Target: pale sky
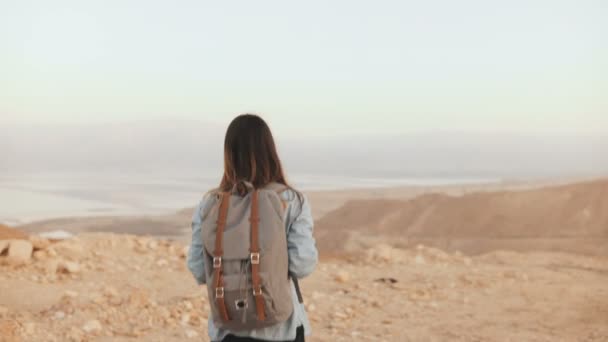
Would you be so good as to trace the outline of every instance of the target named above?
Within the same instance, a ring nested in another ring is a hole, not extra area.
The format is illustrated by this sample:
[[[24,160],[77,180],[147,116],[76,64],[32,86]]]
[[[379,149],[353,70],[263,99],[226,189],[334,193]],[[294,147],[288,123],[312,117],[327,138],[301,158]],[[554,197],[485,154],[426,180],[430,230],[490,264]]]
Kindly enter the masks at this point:
[[[193,119],[225,123],[240,112],[258,112],[269,118],[275,130],[307,135],[319,133],[395,133],[416,130],[453,129],[535,131],[608,132],[608,2],[602,0],[446,1],[284,1],[44,1],[0,0],[0,123],[89,123],[162,119]]]

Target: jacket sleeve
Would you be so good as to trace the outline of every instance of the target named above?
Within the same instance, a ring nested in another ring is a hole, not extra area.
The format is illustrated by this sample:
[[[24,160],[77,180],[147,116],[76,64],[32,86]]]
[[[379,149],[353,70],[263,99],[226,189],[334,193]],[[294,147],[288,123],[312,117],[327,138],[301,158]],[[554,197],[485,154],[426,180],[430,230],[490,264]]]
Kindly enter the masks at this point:
[[[295,217],[288,229],[287,234],[287,240],[289,263],[289,273],[300,279],[307,276],[312,273],[318,261],[318,253],[313,235],[313,227],[314,225],[310,206],[306,197],[302,196],[302,203],[297,198],[293,200],[290,209],[291,213],[290,217]]]
[[[208,201],[204,198],[197,207],[196,207],[192,217],[192,239],[187,258],[187,266],[190,271],[199,285],[206,284],[205,265],[203,253],[203,243],[201,233],[202,216],[205,205]]]

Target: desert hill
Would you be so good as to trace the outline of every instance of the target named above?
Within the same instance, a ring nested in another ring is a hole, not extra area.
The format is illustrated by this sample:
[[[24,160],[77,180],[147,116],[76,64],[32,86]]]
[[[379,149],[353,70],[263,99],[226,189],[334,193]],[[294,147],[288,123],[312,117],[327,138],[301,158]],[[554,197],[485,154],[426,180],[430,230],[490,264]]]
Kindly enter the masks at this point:
[[[422,242],[449,250],[460,250],[467,253],[478,253],[498,249],[533,250],[551,250],[608,255],[608,179],[574,184],[519,191],[478,192],[459,196],[451,196],[444,194],[426,194],[410,200],[351,200],[340,208],[326,215],[317,222],[316,232],[321,250],[335,252],[336,248],[343,251],[355,250],[363,244],[384,237],[398,245],[409,245]]]

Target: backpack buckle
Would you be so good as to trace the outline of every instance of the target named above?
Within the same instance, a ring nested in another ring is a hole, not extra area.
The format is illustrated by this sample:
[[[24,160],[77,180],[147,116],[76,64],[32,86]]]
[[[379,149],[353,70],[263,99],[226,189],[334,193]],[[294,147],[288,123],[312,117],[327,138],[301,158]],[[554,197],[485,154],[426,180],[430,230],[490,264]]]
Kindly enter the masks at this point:
[[[224,287],[217,287],[215,290],[215,298],[218,299],[224,298]]]
[[[259,264],[260,262],[260,254],[257,252],[250,254],[250,259],[252,264]]]
[[[258,286],[256,290],[256,288],[253,289],[253,294],[254,296],[258,296],[262,295],[262,287],[260,286]]]
[[[221,257],[213,257],[213,268],[219,268],[221,267],[222,259]]]

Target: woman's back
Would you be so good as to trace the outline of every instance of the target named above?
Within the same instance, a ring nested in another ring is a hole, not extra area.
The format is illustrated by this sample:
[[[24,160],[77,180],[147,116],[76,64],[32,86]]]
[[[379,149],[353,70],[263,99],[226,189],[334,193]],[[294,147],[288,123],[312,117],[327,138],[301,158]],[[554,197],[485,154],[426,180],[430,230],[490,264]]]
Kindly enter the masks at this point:
[[[236,118],[231,124],[226,135],[225,152],[225,172],[219,189],[206,194],[197,207],[192,218],[192,242],[188,258],[188,267],[199,284],[207,284],[213,313],[209,319],[209,335],[212,341],[252,341],[261,340],[284,341],[304,341],[304,335],[310,334],[310,325],[303,305],[298,299],[297,288],[292,281],[284,283],[286,292],[278,306],[288,308],[283,317],[273,316],[275,307],[268,298],[276,288],[270,288],[272,284],[281,284],[288,276],[277,274],[284,272],[283,259],[290,275],[296,279],[310,275],[316,266],[318,255],[313,236],[313,222],[309,203],[305,197],[286,184],[269,130],[263,121],[258,117],[247,115]],[[223,272],[242,271],[245,276],[228,278],[229,282],[237,282],[242,278],[249,286],[227,286]],[[259,236],[272,236],[270,245],[254,241]],[[243,140],[262,145],[243,151]],[[275,194],[263,189],[278,183],[281,187]],[[270,232],[278,221],[283,237]],[[265,255],[274,257],[274,262],[264,262]],[[230,210],[235,210],[235,218],[228,218]],[[245,134],[238,131],[259,129],[257,133],[249,131]],[[257,212],[266,217],[257,220]],[[229,205],[233,197],[233,208]],[[285,245],[286,253],[282,249],[281,245]],[[237,289],[230,293],[225,293],[231,289]],[[229,297],[234,302],[226,301]],[[240,312],[243,317],[236,317]],[[246,290],[241,294],[240,288]],[[246,125],[247,121],[254,124]]]

